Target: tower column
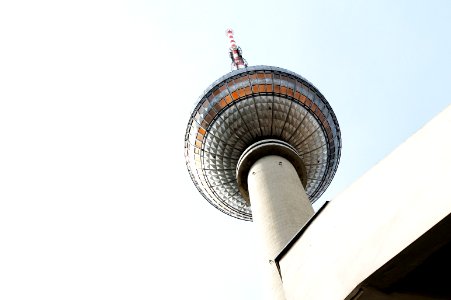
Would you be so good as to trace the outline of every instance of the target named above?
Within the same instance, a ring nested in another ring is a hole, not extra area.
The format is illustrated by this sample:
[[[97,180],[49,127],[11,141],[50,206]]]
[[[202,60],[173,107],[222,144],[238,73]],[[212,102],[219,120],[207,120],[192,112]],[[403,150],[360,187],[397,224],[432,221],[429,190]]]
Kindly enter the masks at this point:
[[[270,155],[258,159],[251,167],[248,174],[248,189],[253,215],[253,219],[261,234],[264,241],[266,253],[268,259],[274,259],[282,250],[285,246],[311,217],[314,213],[312,206],[305,192],[300,179],[294,167],[288,160],[283,157],[275,155]]]
[[[306,176],[305,167],[300,157],[294,148],[281,140],[268,139],[257,142],[246,149],[238,161],[237,172],[237,182],[241,193],[251,206],[253,219],[256,228],[262,242],[264,258],[268,264],[268,277],[272,292],[272,299],[279,300],[286,300],[282,282],[279,272],[274,260],[288,243],[313,215],[314,211],[305,191],[304,187]]]
[[[270,155],[259,159],[251,167],[248,174],[248,189],[253,215],[253,219],[259,233],[264,244],[264,253],[266,261],[273,260],[282,250],[285,246],[314,213],[312,206],[305,192],[300,179],[293,165],[286,159],[280,156],[274,155]],[[273,298],[279,300],[286,300],[281,279],[276,266],[272,264],[268,273]]]

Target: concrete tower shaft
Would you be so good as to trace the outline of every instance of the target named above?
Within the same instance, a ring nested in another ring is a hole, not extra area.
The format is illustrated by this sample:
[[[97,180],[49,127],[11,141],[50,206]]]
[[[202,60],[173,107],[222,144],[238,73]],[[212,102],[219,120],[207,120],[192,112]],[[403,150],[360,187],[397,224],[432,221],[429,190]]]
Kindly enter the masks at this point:
[[[314,211],[310,202],[303,188],[298,172],[290,161],[281,156],[275,155],[266,155],[254,162],[249,170],[247,177],[249,195],[252,203],[253,217],[254,222],[262,243],[264,259],[270,262],[270,268],[267,273],[270,285],[269,289],[274,300],[287,300],[275,258],[284,250],[286,246],[298,232],[308,221],[314,215]]]

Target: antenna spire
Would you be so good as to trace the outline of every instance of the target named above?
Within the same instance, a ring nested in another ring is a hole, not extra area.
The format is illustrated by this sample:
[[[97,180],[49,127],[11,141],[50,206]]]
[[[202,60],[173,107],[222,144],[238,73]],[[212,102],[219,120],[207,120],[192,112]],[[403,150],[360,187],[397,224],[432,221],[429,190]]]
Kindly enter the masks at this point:
[[[229,54],[232,61],[232,69],[235,70],[243,68],[245,68],[248,66],[246,60],[243,58],[241,48],[237,46],[233,36],[233,30],[231,29],[227,29],[226,31],[226,35],[228,36],[230,44],[230,47]]]

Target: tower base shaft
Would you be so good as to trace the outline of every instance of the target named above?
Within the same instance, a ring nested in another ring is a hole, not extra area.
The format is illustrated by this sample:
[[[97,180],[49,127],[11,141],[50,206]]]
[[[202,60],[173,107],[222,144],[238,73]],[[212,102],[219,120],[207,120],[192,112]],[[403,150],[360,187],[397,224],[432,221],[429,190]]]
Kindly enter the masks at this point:
[[[293,237],[313,215],[314,211],[310,202],[305,192],[299,176],[292,164],[286,159],[280,156],[274,155],[270,155],[259,159],[251,167],[248,174],[248,190],[251,203],[254,222],[264,243],[264,255],[268,262],[273,260]],[[278,275],[277,268],[274,264],[271,265],[272,285],[275,299],[285,299],[281,279]]]

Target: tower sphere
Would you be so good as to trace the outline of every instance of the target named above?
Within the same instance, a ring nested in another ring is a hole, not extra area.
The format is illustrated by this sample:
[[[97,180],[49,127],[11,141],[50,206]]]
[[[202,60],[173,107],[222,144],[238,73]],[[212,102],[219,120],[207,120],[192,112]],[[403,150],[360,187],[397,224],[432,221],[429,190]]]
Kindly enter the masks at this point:
[[[305,168],[306,176],[304,188],[311,202],[315,202],[327,188],[333,178],[339,163],[341,147],[341,136],[338,122],[332,109],[323,95],[309,82],[298,74],[278,67],[260,66],[253,66],[230,72],[213,83],[201,96],[190,117],[185,136],[185,158],[190,177],[199,191],[214,207],[231,216],[245,220],[252,220],[251,206],[240,193],[236,178],[238,161],[247,148],[257,142],[269,139],[284,142],[293,148],[301,158]]]

